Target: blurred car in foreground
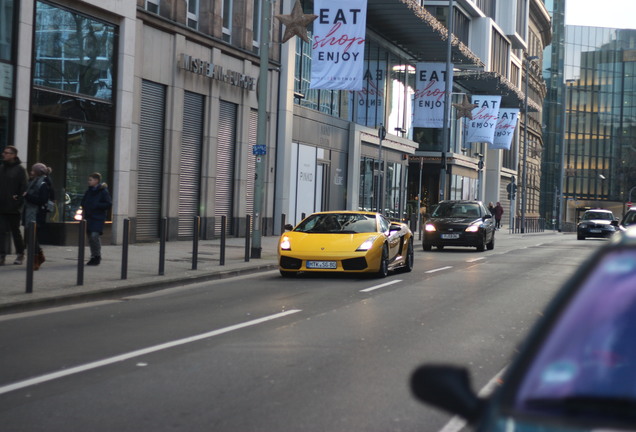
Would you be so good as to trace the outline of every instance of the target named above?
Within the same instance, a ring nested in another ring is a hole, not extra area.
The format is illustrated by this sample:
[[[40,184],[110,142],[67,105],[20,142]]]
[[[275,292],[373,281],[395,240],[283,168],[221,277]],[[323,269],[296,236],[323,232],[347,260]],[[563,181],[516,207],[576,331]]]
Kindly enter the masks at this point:
[[[389,270],[398,270],[411,271],[414,263],[413,234],[406,224],[399,222],[392,222],[381,214],[361,211],[334,211],[314,213],[303,220],[294,228],[281,235],[278,248],[279,269],[282,276],[292,276],[300,272],[331,272],[374,273],[380,277],[387,277]]]
[[[491,214],[480,201],[459,201],[449,200],[440,202],[429,217],[424,226],[423,250],[428,251],[434,246],[441,250],[446,246],[462,246],[475,247],[479,251],[494,249],[495,239],[495,223]]]
[[[636,225],[636,207],[629,207],[631,208],[627,211],[622,219],[619,224],[619,229],[623,231],[626,230],[627,227],[631,225]]]
[[[577,225],[577,240],[584,240],[589,237],[602,238],[610,238],[618,229],[618,223],[612,212],[610,210],[600,209],[592,209],[584,212],[579,223]]]
[[[417,369],[411,377],[411,388],[417,399],[461,416],[477,431],[557,431],[564,432],[636,430],[636,292],[636,227],[629,227],[626,231],[614,235],[608,244],[597,251],[559,291],[531,332],[513,361],[506,371],[501,385],[487,398],[479,398],[471,389],[467,369],[443,365],[424,365]]]

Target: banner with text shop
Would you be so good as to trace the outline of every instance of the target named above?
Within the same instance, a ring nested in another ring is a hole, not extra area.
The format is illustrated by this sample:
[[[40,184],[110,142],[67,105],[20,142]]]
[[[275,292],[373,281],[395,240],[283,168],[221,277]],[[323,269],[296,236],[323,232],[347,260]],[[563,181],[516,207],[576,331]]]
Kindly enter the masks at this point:
[[[413,126],[417,127],[432,128],[442,128],[445,102],[446,76],[446,63],[426,62],[421,62],[417,64],[416,73],[416,91],[414,96],[413,119]],[[450,71],[451,75],[449,78],[452,83],[453,76],[453,68],[451,64]]]
[[[480,142],[493,143],[500,105],[501,100],[501,96],[492,96],[472,95],[472,103],[477,105],[472,111],[472,119],[466,119],[468,123],[466,133],[466,143]]]
[[[362,90],[363,84],[364,50],[367,8],[367,0],[314,0],[314,14],[319,16],[313,23],[312,63],[310,88],[315,89],[342,90]]]
[[[499,116],[495,131],[494,142],[488,147],[492,149],[501,149],[510,150],[512,141],[517,124],[520,110],[517,108],[501,108],[499,111]]]

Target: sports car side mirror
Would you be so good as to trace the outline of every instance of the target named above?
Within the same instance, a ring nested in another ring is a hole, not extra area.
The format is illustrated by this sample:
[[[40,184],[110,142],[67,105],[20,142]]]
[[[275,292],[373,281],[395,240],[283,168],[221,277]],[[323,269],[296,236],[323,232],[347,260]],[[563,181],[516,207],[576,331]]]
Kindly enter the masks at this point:
[[[284,227],[285,231],[290,231],[294,229],[293,225],[289,224],[285,224]]]
[[[410,382],[412,392],[418,400],[462,417],[470,423],[477,422],[485,406],[485,401],[479,398],[472,390],[468,371],[464,368],[447,365],[423,365],[416,369],[412,375]]]

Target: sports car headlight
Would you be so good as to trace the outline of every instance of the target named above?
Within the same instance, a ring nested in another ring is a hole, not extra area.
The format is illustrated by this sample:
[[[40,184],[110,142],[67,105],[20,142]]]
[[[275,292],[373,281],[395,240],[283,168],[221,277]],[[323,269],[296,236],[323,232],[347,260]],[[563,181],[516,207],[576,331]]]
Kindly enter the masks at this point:
[[[436,230],[435,226],[432,224],[426,224],[425,227],[425,231],[430,232],[435,232]]]
[[[466,228],[465,231],[468,232],[478,232],[479,228],[479,225],[477,224],[473,225],[471,225]]]
[[[280,249],[283,250],[291,250],[291,243],[289,237],[286,236],[282,238],[280,244]]]
[[[379,236],[371,236],[360,245],[356,250],[357,251],[366,251],[370,249],[375,241],[378,237]]]

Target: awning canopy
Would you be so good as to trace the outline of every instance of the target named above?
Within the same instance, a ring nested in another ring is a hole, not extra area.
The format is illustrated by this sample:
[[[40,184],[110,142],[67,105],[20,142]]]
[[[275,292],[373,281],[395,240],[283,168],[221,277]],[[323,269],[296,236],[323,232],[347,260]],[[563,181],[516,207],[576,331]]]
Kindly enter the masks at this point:
[[[481,72],[477,73],[469,72],[456,72],[454,76],[454,81],[467,89],[471,94],[486,95],[502,95],[501,108],[519,108],[523,111],[525,104],[525,98],[524,93],[507,79],[497,72]],[[540,107],[533,101],[528,98],[528,112],[536,112],[540,111]]]
[[[415,0],[368,0],[367,15],[367,26],[380,35],[409,53],[418,61],[446,62],[447,56],[447,28]],[[468,47],[453,35],[452,42],[452,63],[456,65],[482,67],[485,65],[481,61]]]

